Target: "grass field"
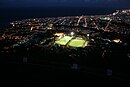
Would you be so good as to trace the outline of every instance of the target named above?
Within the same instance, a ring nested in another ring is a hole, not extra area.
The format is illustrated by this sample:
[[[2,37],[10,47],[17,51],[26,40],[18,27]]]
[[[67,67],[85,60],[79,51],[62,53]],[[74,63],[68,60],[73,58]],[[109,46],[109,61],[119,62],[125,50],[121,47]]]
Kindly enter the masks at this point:
[[[68,36],[64,36],[64,37],[57,41],[54,42],[57,44],[62,45],[66,45],[72,47],[83,47],[87,46],[87,41],[79,37],[76,37],[76,39],[72,39],[73,37]],[[69,43],[69,41],[70,41],[70,42]]]
[[[55,41],[56,44],[65,45],[69,42],[68,41],[72,39],[73,37],[68,36],[64,36],[64,37],[57,41]]]
[[[80,39],[74,39],[70,41],[68,45],[68,46],[75,47],[85,47],[85,42],[87,41]]]

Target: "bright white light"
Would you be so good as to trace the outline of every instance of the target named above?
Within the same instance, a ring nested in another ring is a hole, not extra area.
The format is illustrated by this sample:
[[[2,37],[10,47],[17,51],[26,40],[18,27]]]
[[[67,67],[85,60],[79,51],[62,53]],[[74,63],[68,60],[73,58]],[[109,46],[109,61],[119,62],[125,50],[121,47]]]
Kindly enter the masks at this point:
[[[15,24],[13,23],[11,23],[13,26],[14,28]]]
[[[113,15],[116,15],[116,13],[113,13]]]
[[[33,27],[31,27],[31,32],[33,29]]]
[[[126,11],[124,10],[121,12],[126,13]]]
[[[74,32],[71,32],[71,35],[74,35]]]
[[[91,35],[87,34],[88,37]]]
[[[58,39],[61,39],[63,37],[61,36],[60,35]]]

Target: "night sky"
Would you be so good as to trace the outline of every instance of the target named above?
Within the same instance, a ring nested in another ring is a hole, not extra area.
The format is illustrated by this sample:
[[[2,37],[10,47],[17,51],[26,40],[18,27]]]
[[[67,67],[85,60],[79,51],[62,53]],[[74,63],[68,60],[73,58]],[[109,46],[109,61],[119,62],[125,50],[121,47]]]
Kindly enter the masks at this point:
[[[130,0],[0,0],[0,12],[1,10],[0,19],[0,28],[2,23],[6,23],[5,24],[11,21],[23,19],[41,17],[48,17],[59,16],[82,15],[90,15],[105,14],[109,14],[113,12],[118,9],[130,9]]]
[[[0,7],[2,8],[6,8],[17,7],[15,8],[22,7],[60,7],[58,6],[67,7],[97,7],[112,8],[110,7],[115,8],[113,7],[119,8],[117,7],[122,8],[130,8],[130,0],[0,0]]]

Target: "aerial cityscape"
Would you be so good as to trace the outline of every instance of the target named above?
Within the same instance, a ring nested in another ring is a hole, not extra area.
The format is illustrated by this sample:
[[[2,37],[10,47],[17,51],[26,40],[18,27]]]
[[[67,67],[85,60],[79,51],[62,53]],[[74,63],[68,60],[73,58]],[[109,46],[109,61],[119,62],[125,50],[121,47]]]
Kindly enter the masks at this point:
[[[96,73],[116,78],[116,77],[120,77],[122,82],[125,78],[125,81],[129,82],[130,74],[129,76],[130,72],[128,69],[130,68],[130,37],[129,39],[130,33],[130,9],[125,9],[127,10],[117,10],[113,13],[105,15],[90,15],[72,16],[56,17],[34,18],[19,20],[17,20],[9,23],[11,25],[2,30],[0,30],[0,53],[1,63],[7,63],[26,64],[39,65],[48,67],[52,67],[55,69],[68,70],[72,70],[84,72],[88,72],[87,71]],[[125,76],[123,75],[121,74],[125,74]],[[112,74],[114,73],[115,75]]]

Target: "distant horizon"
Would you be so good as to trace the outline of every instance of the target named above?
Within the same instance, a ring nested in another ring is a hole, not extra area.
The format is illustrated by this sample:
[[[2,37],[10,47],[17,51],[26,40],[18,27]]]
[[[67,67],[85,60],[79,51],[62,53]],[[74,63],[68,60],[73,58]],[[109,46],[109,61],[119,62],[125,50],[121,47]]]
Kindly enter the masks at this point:
[[[0,9],[2,12],[0,16],[0,28],[9,24],[9,22],[15,21],[18,20],[33,18],[40,18],[49,17],[68,16],[73,16],[88,15],[105,15],[110,14],[116,11],[117,10],[121,10],[126,9],[128,8],[105,8],[99,7],[101,8],[87,7],[44,7],[40,8],[42,7],[38,7],[30,8],[32,7],[24,8],[18,7],[20,8],[0,8]]]

